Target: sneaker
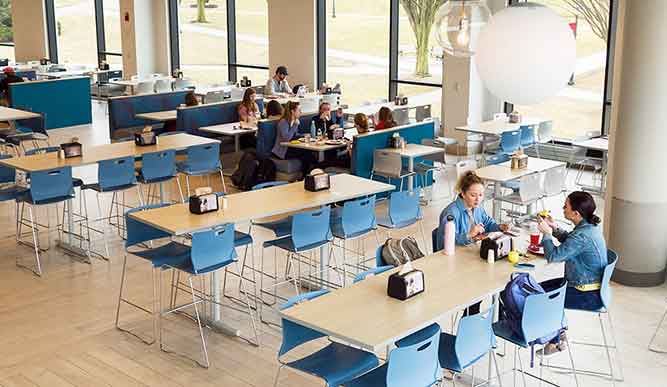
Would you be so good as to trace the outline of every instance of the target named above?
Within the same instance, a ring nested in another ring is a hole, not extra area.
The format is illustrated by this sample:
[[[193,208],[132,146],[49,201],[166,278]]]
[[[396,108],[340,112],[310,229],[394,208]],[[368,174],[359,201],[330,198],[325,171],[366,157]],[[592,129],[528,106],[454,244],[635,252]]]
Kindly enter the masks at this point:
[[[543,357],[547,357],[560,352],[567,348],[565,346],[562,350],[560,344],[548,343],[541,349],[537,351],[538,356]]]

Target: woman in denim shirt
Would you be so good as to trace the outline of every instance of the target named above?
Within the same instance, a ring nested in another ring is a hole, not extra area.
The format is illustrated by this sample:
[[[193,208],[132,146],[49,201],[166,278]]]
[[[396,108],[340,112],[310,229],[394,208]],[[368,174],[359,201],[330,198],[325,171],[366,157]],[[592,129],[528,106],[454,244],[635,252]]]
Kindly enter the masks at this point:
[[[304,175],[310,171],[312,160],[310,156],[310,152],[301,150],[296,148],[290,148],[281,144],[290,141],[298,137],[298,131],[300,123],[299,119],[301,115],[300,104],[296,102],[289,101],[283,113],[283,115],[276,127],[276,136],[274,146],[271,151],[275,157],[281,159],[300,159],[302,163],[302,172]]]
[[[601,219],[594,214],[596,206],[591,194],[581,191],[571,192],[567,198],[563,207],[565,218],[576,225],[570,233],[560,229],[551,217],[544,218],[539,222],[538,227],[543,234],[543,245],[546,259],[550,262],[565,262],[565,278],[568,283],[566,294],[565,308],[593,310],[603,307],[600,295],[600,285],[605,267],[608,263],[607,248],[599,224]],[[554,245],[553,236],[560,242],[559,246]]]

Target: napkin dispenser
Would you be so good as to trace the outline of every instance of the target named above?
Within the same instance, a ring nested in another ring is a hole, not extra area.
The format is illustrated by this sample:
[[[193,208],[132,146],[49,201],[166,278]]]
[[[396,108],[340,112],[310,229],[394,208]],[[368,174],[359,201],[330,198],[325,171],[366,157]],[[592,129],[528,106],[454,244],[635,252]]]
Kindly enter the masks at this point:
[[[314,171],[304,177],[304,186],[307,191],[315,192],[330,189],[330,176],[326,173],[322,172],[318,172]]]
[[[526,169],[528,166],[528,159],[529,159],[527,155],[522,153],[516,153],[511,156],[511,169],[515,170],[518,169]]]
[[[327,134],[328,134],[329,139],[334,140],[339,140],[343,138],[344,136],[344,129],[342,128],[332,128],[334,129],[330,129]]]
[[[513,242],[511,236],[501,233],[494,237],[490,236],[482,240],[481,244],[480,253],[480,258],[487,260],[489,250],[493,250],[494,254],[495,260],[505,259],[513,248]]]
[[[136,146],[145,146],[156,145],[157,141],[157,136],[153,130],[144,131],[134,134],[135,142]]]
[[[211,191],[213,190],[209,187],[203,187],[196,190],[194,195],[189,198],[189,209],[191,213],[196,214],[202,214],[210,212],[218,211],[219,207],[218,198],[216,194]]]
[[[78,142],[78,139],[74,138],[69,142],[60,145],[61,150],[60,155],[64,158],[69,158],[78,157],[82,156],[82,144]]]
[[[402,270],[396,273],[391,274],[388,279],[387,292],[388,296],[400,300],[405,300],[415,296],[425,291],[425,281],[424,274],[422,271],[412,268],[410,261],[404,265]]]

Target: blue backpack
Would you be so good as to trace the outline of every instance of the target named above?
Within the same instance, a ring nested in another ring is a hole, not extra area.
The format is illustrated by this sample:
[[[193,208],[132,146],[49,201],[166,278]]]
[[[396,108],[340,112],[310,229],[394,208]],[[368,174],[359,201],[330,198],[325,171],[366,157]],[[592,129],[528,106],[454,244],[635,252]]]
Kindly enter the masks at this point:
[[[522,319],[526,298],[531,295],[540,294],[544,294],[546,290],[528,273],[512,273],[504,291],[501,296],[501,301],[503,305],[503,316],[500,317],[506,325],[513,333],[519,337],[523,337],[523,332],[521,326]],[[531,368],[533,365],[533,349],[536,344],[542,345],[560,337],[560,330],[537,339],[529,343],[531,346]]]

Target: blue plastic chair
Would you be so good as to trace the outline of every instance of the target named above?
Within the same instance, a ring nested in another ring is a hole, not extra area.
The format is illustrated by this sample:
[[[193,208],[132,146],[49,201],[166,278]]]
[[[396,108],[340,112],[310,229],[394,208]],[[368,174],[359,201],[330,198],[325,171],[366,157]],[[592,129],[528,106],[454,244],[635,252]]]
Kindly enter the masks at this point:
[[[499,153],[494,155],[486,156],[486,165],[496,165],[510,160],[510,156],[507,154],[503,153]]]
[[[336,342],[331,342],[325,347],[313,353],[294,361],[286,362],[282,360],[283,356],[292,350],[306,343],[326,336],[325,334],[286,319],[282,319],[282,343],[277,355],[280,366],[275,376],[274,387],[278,385],[279,375],[284,366],[323,379],[327,386],[335,387],[374,368],[380,363],[374,354]],[[306,302],[328,293],[328,290],[320,290],[295,296],[287,300],[280,309],[285,310],[299,303]]]
[[[520,125],[521,139],[521,147],[525,148],[532,146],[536,143],[535,132],[535,125]]]
[[[192,233],[192,245],[189,249],[189,259],[175,263],[167,263],[168,267],[173,268],[188,275],[188,284],[192,301],[184,305],[174,307],[164,312],[160,313],[160,317],[180,310],[187,306],[194,307],[196,320],[198,325],[204,362],[194,359],[201,367],[208,368],[210,364],[203,330],[203,326],[197,305],[209,301],[199,291],[195,290],[193,279],[199,276],[209,274],[237,263],[237,254],[235,248],[235,233],[234,224],[228,224],[211,230]],[[254,345],[259,347],[259,338],[249,299],[245,290],[247,310],[250,316],[255,338]],[[173,299],[177,299],[177,293],[174,293]],[[164,346],[161,341],[160,346],[164,351]],[[237,264],[237,276],[240,274]],[[180,288],[176,286],[176,292]],[[162,329],[162,323],[159,328]]]
[[[375,267],[365,271],[358,273],[355,277],[353,283],[356,283],[361,281],[372,275],[377,275],[394,268],[394,266],[385,264],[382,258],[382,251],[383,245],[381,245],[376,249],[375,260]]]
[[[500,149],[499,153],[503,153],[509,155],[513,154],[515,152],[520,148],[521,144],[521,130],[516,130],[514,131],[506,131],[501,134]]]
[[[220,144],[217,142],[207,144],[199,145],[188,147],[186,152],[187,158],[185,161],[177,163],[178,172],[183,173],[186,177],[187,196],[190,196],[189,176],[205,176],[214,173],[219,173],[221,178],[223,191],[227,193],[220,158]]]
[[[527,374],[523,371],[523,366],[518,352],[520,348],[533,348],[538,339],[558,332],[564,328],[564,307],[567,284],[566,282],[554,290],[540,294],[536,294],[526,297],[523,312],[521,324],[522,335],[513,332],[503,320],[493,324],[493,328],[495,335],[515,345],[514,352],[515,359],[514,376],[516,382],[516,360],[518,358],[524,385],[526,385],[525,375]],[[577,387],[578,385],[578,379],[575,372],[573,359],[570,345],[567,345],[571,366],[570,370],[574,376]],[[542,372],[542,365],[540,361],[540,376]]]
[[[365,245],[365,239],[371,232],[375,232],[376,241],[379,245],[379,238],[377,232],[377,225],[375,213],[375,207],[376,199],[374,195],[369,197],[346,201],[343,206],[334,208],[331,219],[331,228],[334,237],[340,240],[344,266],[347,262],[347,240],[356,240],[359,242],[356,250],[357,260],[357,267],[360,267],[362,263],[362,258],[366,256]]]
[[[438,359],[439,339],[441,331],[439,324],[433,324],[396,342],[396,347],[389,353],[389,357],[386,363],[361,376],[341,384],[346,387],[375,387],[432,386],[437,384],[441,376],[441,371]]]
[[[178,186],[181,202],[184,202],[183,193],[177,175],[175,158],[177,153],[173,150],[166,150],[157,152],[147,153],[142,156],[141,168],[137,180],[141,183],[148,186],[148,192],[147,197],[148,201],[141,199],[145,203],[149,203],[151,198],[151,186],[155,184],[159,184],[159,201],[164,203],[163,183],[175,178]],[[140,193],[143,190],[139,189]]]
[[[137,188],[139,195],[140,205],[144,204],[142,198],[141,190],[136,181],[134,158],[131,156],[107,160],[102,160],[98,162],[98,183],[88,184],[82,186],[82,191],[91,190],[95,192],[99,216],[96,220],[100,222],[107,221],[116,227],[118,234],[122,237],[125,229],[123,211],[128,207],[122,194],[122,201],[117,194],[132,188]],[[104,193],[112,193],[109,215],[107,216],[102,207],[102,199]],[[109,251],[106,231],[106,227],[102,226],[100,231],[103,235],[104,245],[106,254],[105,257],[109,257]],[[84,216],[88,219],[88,207],[85,192],[82,192],[83,206],[85,212]]]
[[[160,308],[157,295],[158,283],[160,271],[165,269],[165,265],[169,264],[174,265],[178,262],[189,260],[189,246],[175,241],[170,241],[158,247],[144,248],[146,242],[156,243],[160,239],[169,238],[170,234],[134,219],[130,215],[138,212],[167,206],[167,204],[155,204],[138,207],[129,210],[124,213],[127,234],[125,241],[125,251],[115,319],[115,325],[118,330],[129,333],[138,338],[148,345],[152,344],[157,336],[158,312]],[[127,263],[127,259],[130,254],[143,259],[151,263],[152,271],[151,275],[153,286],[153,303],[152,307],[141,306],[135,301],[130,300],[124,297]],[[139,310],[152,315],[154,322],[153,335],[149,340],[120,325],[120,311],[123,304],[131,306]]]
[[[289,235],[291,231],[291,223],[292,221],[290,216],[276,220],[265,221],[261,219],[251,221],[248,233],[252,234],[252,227],[258,227],[266,229],[274,233],[277,238]],[[289,183],[286,181],[272,181],[258,184],[252,187],[252,191],[284,185]]]
[[[263,282],[265,275],[277,281],[277,268],[274,263],[274,275],[266,274],[264,267],[264,258],[266,249],[272,247],[283,250],[287,252],[286,273],[289,273],[292,266],[293,257],[297,256],[296,261],[300,263],[302,258],[308,259],[313,266],[313,251],[330,243],[333,237],[330,227],[330,223],[331,209],[327,205],[318,209],[303,212],[292,216],[290,235],[272,240],[266,241],[263,244],[262,255],[260,265],[260,293],[265,293],[272,294],[274,300],[277,298],[277,288],[280,284],[277,283],[272,286],[274,290],[273,293],[267,292],[264,288]],[[298,264],[293,279],[288,282],[293,282],[297,292],[299,288],[297,284],[301,281],[300,264]],[[264,321],[261,313],[260,318]],[[309,256],[304,255],[309,252]]]
[[[492,326],[494,315],[494,308],[491,308],[478,314],[464,317],[459,321],[457,334],[456,336],[443,332],[440,337],[439,350],[439,359],[441,367],[449,370],[455,373],[463,373],[464,369],[472,367],[472,385],[475,386],[474,364],[481,359],[484,355],[489,354],[495,364],[498,380],[502,387],[502,382],[494,350],[496,342]]]
[[[17,241],[27,244],[33,247],[35,252],[35,268],[28,267],[17,261],[17,265],[28,269],[40,277],[43,274],[39,254],[40,250],[37,232],[37,224],[34,217],[33,210],[34,206],[50,205],[64,203],[65,211],[70,205],[70,200],[74,198],[74,194],[72,176],[72,170],[70,166],[40,171],[32,172],[30,176],[30,189],[16,197],[17,203],[21,203],[20,215],[18,218],[17,237]],[[32,234],[32,242],[26,242],[21,240],[22,233],[21,229],[24,225],[30,227]],[[28,219],[24,218],[24,214],[26,205],[28,206]]]
[[[19,195],[23,193],[26,189],[22,187],[15,185],[7,186],[1,189],[0,190],[0,202],[11,200],[15,200]],[[0,183],[11,183],[15,182],[16,176],[16,171],[12,168],[0,165]],[[4,154],[0,154],[0,159],[6,159],[13,157],[10,155]]]
[[[421,234],[423,245],[427,250],[427,245],[422,223],[422,213],[419,201],[419,196],[417,192],[403,191],[391,192],[388,207],[388,212],[382,216],[378,218],[377,224],[386,229],[389,237],[390,229],[402,229],[417,224]]]

